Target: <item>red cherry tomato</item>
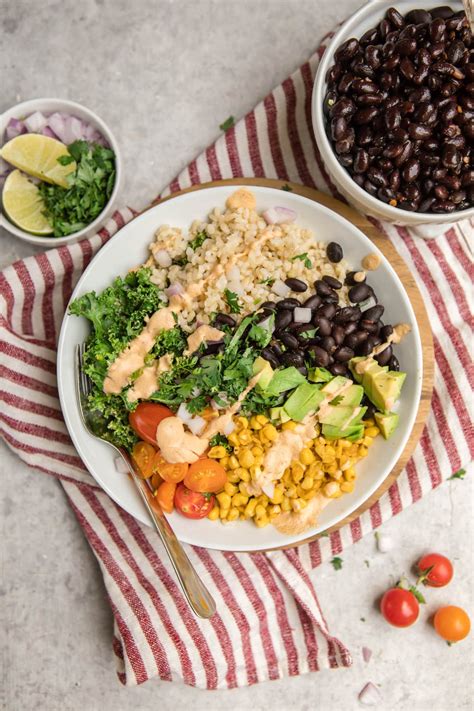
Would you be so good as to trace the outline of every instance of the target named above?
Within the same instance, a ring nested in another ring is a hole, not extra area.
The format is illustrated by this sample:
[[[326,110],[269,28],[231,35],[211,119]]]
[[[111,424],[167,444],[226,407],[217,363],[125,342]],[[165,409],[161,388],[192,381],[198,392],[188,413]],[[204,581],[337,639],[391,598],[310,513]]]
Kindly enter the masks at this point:
[[[188,518],[195,519],[200,519],[206,517],[213,507],[215,499],[214,495],[207,493],[201,493],[192,491],[182,484],[178,484],[175,495],[174,502],[177,510],[183,515]]]
[[[436,587],[442,587],[448,584],[451,580],[453,576],[453,566],[449,559],[440,554],[435,553],[431,553],[422,557],[419,561],[417,565],[420,576],[419,581],[429,586]]]
[[[381,612],[387,622],[392,625],[398,627],[407,627],[413,624],[417,620],[419,613],[419,603],[415,596],[411,591],[400,588],[393,588],[386,591],[381,600]]]
[[[460,641],[469,634],[471,625],[469,617],[465,611],[461,608],[456,606],[447,606],[438,609],[434,616],[433,624],[438,635],[448,642],[452,643]]]
[[[173,416],[173,412],[167,407],[160,404],[149,402],[142,402],[137,407],[129,416],[129,422],[131,427],[140,438],[149,443],[155,446],[157,445],[156,438],[156,430],[158,425],[164,418]]]

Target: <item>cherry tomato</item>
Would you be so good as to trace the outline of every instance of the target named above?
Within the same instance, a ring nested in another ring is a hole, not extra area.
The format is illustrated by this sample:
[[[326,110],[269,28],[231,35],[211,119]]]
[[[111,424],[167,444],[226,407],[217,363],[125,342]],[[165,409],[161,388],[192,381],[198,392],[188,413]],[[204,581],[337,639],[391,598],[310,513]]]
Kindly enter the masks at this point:
[[[224,486],[227,481],[227,475],[224,467],[214,460],[206,458],[200,459],[190,465],[189,470],[184,480],[185,486],[196,492],[210,492],[214,493],[220,491]]]
[[[469,616],[462,608],[455,606],[447,606],[438,609],[434,616],[434,626],[437,634],[445,640],[451,643],[457,642],[463,639],[469,634],[471,625]]]
[[[413,624],[417,620],[419,613],[419,603],[415,596],[411,591],[400,588],[393,588],[386,591],[383,596],[381,602],[381,612],[387,622],[392,625],[398,627],[407,627]]]
[[[174,506],[174,498],[176,490],[176,484],[171,482],[165,481],[161,483],[156,491],[154,498],[156,502],[163,512],[168,513],[172,513]]]
[[[156,451],[151,445],[151,444],[141,441],[134,445],[132,452],[132,456],[139,470],[140,475],[145,479],[149,478],[153,473],[153,464]]]
[[[154,459],[153,465],[153,469],[160,475],[162,479],[169,482],[178,483],[184,479],[188,471],[189,465],[186,463],[175,463],[175,464],[167,462],[163,457],[160,452],[157,452]]]
[[[178,511],[187,518],[196,519],[200,519],[206,517],[214,505],[215,497],[211,494],[201,493],[190,490],[182,483],[177,486],[175,497],[175,505]]]
[[[162,477],[160,476],[158,472],[154,471],[154,472],[151,477],[150,481],[153,492],[154,491],[160,486],[163,481]]]
[[[442,587],[448,584],[451,580],[453,576],[453,566],[449,559],[440,554],[435,553],[431,553],[422,557],[419,561],[417,565],[420,575],[419,582],[422,582],[426,585],[434,587]]]
[[[165,406],[160,404],[148,402],[141,402],[134,411],[129,414],[129,424],[139,437],[156,447],[156,430],[158,425],[164,418],[173,416],[173,412]]]

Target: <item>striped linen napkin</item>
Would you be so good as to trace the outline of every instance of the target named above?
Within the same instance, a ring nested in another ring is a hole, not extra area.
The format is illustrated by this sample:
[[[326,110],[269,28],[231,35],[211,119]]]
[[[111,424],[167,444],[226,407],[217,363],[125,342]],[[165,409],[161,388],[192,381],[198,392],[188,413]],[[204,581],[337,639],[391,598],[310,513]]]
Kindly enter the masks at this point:
[[[56,342],[62,317],[73,287],[96,251],[134,215],[129,209],[117,211],[106,228],[90,239],[17,262],[0,273],[1,310],[0,315],[0,429],[7,444],[28,464],[59,479],[97,559],[105,581],[115,623],[113,646],[118,676],[124,684],[135,685],[152,678],[181,681],[204,689],[230,688],[331,667],[350,666],[351,656],[343,644],[329,633],[311,578],[311,570],[412,504],[470,460],[474,444],[468,409],[468,395],[474,379],[469,352],[471,326],[468,298],[472,265],[467,243],[474,233],[473,224],[466,222],[427,242],[406,229],[380,225],[410,268],[423,295],[434,334],[436,372],[431,414],[413,458],[387,493],[363,515],[330,536],[291,550],[249,555],[218,552],[187,546],[188,555],[216,600],[218,613],[209,621],[196,620],[186,604],[157,535],[118,507],[96,484],[74,450],[61,415],[56,384]],[[188,166],[161,195],[163,196],[200,182],[241,176],[277,178],[316,187],[335,194],[312,136],[310,104],[314,74],[325,45],[249,113]]]

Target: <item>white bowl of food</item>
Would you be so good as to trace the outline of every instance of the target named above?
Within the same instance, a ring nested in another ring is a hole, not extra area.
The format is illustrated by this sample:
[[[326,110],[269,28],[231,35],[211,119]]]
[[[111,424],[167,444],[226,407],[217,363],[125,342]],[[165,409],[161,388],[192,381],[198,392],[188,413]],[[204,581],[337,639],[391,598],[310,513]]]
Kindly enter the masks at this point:
[[[122,182],[122,161],[119,146],[112,132],[102,119],[89,109],[75,102],[61,99],[33,99],[15,105],[0,115],[0,184],[2,208],[0,218],[0,225],[9,232],[22,240],[47,247],[54,247],[73,242],[92,235],[105,225],[115,209]]]
[[[312,98],[312,119],[317,144],[331,179],[341,194],[360,211],[382,220],[405,225],[445,224],[474,217],[474,174],[470,152],[474,133],[473,100],[464,88],[474,74],[471,64],[467,73],[463,64],[468,54],[458,57],[450,43],[469,33],[467,21],[453,39],[447,40],[442,17],[437,30],[425,21],[417,25],[412,16],[404,20],[409,11],[429,11],[437,4],[428,0],[399,0],[394,22],[403,25],[399,31],[393,21],[388,27],[389,32],[404,32],[406,25],[420,28],[412,46],[410,38],[389,37],[389,49],[379,30],[371,39],[367,33],[385,21],[391,3],[379,0],[367,3],[346,21],[329,42],[318,68]],[[443,48],[432,49],[437,31],[455,64],[445,62],[445,57],[431,56],[430,50],[439,53]],[[336,54],[351,37],[357,40],[344,50],[356,58]],[[458,1],[449,3],[454,13],[463,13],[462,3]],[[360,38],[363,52],[361,62],[357,56]],[[389,60],[396,65],[390,71],[384,65]],[[386,102],[398,98],[400,103],[389,106]],[[447,14],[438,8],[435,19]],[[442,73],[453,70],[457,79]],[[445,101],[434,109],[426,105]],[[340,67],[333,70],[338,55]],[[333,108],[341,98],[344,102]],[[376,67],[368,66],[369,59]]]
[[[128,224],[97,254],[77,284],[61,329],[58,347],[58,387],[66,425],[83,462],[105,491],[124,509],[148,525],[148,513],[112,447],[90,435],[82,423],[75,390],[75,347],[86,341],[86,371],[95,383],[90,405],[108,439],[132,452],[150,484],[151,502],[162,502],[180,541],[209,548],[253,551],[294,544],[341,521],[371,496],[394,467],[410,436],[420,399],[422,376],[422,349],[415,315],[403,286],[390,264],[361,231],[328,208],[293,193],[262,187],[237,190],[235,185],[197,190],[152,207]]]

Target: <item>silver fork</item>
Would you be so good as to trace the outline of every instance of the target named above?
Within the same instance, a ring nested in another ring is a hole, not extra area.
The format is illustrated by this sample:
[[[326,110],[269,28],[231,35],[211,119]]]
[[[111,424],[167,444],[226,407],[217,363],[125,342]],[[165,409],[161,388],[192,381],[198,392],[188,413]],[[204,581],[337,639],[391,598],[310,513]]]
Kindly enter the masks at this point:
[[[167,552],[188,603],[197,616],[204,618],[210,618],[216,611],[215,601],[199,577],[163,513],[152,508],[148,498],[151,492],[146,482],[138,475],[133,460],[125,449],[112,444],[94,432],[90,422],[90,413],[86,406],[87,398],[92,389],[92,382],[83,369],[83,359],[86,345],[76,345],[75,381],[80,413],[84,425],[90,434],[100,440],[105,442],[115,449],[128,466],[133,481],[141,497]]]

